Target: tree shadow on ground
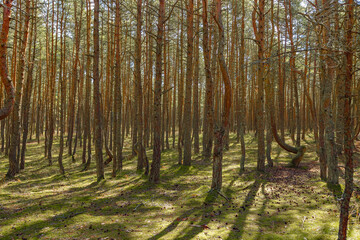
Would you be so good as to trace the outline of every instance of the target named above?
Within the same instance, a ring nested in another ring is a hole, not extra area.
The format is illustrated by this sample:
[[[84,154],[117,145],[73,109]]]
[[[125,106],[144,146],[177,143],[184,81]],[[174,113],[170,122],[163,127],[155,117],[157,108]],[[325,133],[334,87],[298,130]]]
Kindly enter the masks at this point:
[[[57,228],[65,228],[72,223],[71,219],[81,214],[86,213],[86,209],[82,208],[77,208],[58,214],[50,218],[43,220],[36,221],[29,224],[24,224],[20,227],[13,228],[13,230],[6,235],[2,235],[2,239],[16,239],[20,238],[25,239],[29,236],[39,238],[39,239],[43,237],[45,233],[41,233],[44,229],[50,226]],[[110,229],[114,229],[115,226],[107,227],[103,224],[97,223],[102,228],[98,230],[104,231],[104,233]],[[126,231],[121,231],[121,239],[130,239],[130,237]],[[110,225],[116,225],[116,228],[124,230],[126,227],[120,224],[116,223]],[[91,230],[95,228],[95,225],[91,224],[92,225],[85,227]],[[89,232],[84,230],[81,232],[89,234]],[[83,237],[85,236],[79,233],[79,237]],[[34,233],[38,233],[35,237]],[[107,235],[105,233],[104,237]]]
[[[188,230],[183,234],[176,236],[176,239],[181,239],[185,240],[193,238],[199,234],[207,228],[207,224],[211,221],[211,217],[208,214],[214,210],[214,204],[216,201],[219,195],[218,193],[214,191],[210,191],[207,195],[205,200],[204,203],[204,207],[203,212],[201,218],[197,223],[198,224],[193,224],[187,228]]]
[[[177,226],[181,223],[182,219],[186,219],[187,218],[192,214],[193,214],[201,209],[201,207],[196,207],[194,208],[193,208],[184,212],[183,214],[179,216],[164,229],[159,233],[154,236],[150,237],[149,240],[154,240],[159,239],[172,231],[176,229]]]
[[[232,229],[230,233],[227,238],[227,239],[231,240],[232,239],[241,239],[242,236],[244,231],[245,226],[245,222],[249,213],[250,209],[250,207],[254,204],[256,195],[261,185],[262,181],[263,180],[259,178],[258,177],[252,185],[242,205],[239,210],[239,215],[236,221],[233,225],[231,229]]]

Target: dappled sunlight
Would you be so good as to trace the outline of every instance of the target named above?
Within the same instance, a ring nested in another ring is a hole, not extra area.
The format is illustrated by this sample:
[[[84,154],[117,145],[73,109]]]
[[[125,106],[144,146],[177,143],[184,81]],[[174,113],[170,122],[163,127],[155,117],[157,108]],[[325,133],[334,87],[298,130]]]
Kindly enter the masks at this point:
[[[69,157],[64,157],[64,164],[67,171],[65,177],[58,174],[56,162],[52,167],[47,166],[47,161],[38,159],[38,147],[34,144],[29,145],[26,168],[15,181],[5,182],[0,189],[0,235],[3,239],[24,237],[53,238],[62,235],[72,238],[110,237],[116,239],[213,239],[217,238],[228,239],[289,239],[308,238],[328,239],[337,234],[339,207],[337,199],[331,189],[317,177],[318,163],[313,160],[314,153],[309,151],[298,169],[288,168],[290,158],[274,145],[273,158],[277,157],[276,167],[266,169],[265,173],[259,174],[256,170],[256,141],[252,142],[248,147],[245,171],[239,176],[239,146],[233,139],[229,151],[224,153],[223,184],[222,196],[214,192],[209,192],[212,173],[211,162],[193,161],[193,166],[178,166],[177,161],[177,150],[168,150],[162,154],[161,182],[156,186],[149,184],[146,177],[135,171],[136,163],[135,158],[124,160],[124,170],[115,178],[111,178],[111,167],[106,167],[106,180],[96,183],[93,164],[88,172],[81,172],[81,163],[72,163]],[[355,239],[359,234],[360,230],[357,219],[352,218],[350,226],[350,237]],[[0,171],[3,175],[7,168],[6,157],[2,157],[0,163]],[[245,141],[250,141],[252,136],[247,136]]]

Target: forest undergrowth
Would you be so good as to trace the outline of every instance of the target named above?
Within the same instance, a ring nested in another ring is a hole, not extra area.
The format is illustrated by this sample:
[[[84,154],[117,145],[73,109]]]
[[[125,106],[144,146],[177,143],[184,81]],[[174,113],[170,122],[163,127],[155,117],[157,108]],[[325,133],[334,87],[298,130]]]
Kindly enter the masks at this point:
[[[90,171],[82,172],[80,150],[75,157],[76,162],[72,163],[71,157],[64,158],[65,176],[59,175],[56,160],[59,143],[57,137],[54,148],[54,166],[48,166],[48,161],[43,156],[43,143],[29,142],[26,158],[26,171],[21,172],[14,181],[6,182],[2,180],[0,187],[0,239],[185,239],[336,239],[338,230],[340,187],[343,188],[343,178],[339,187],[329,186],[319,178],[319,166],[314,147],[316,145],[311,136],[307,136],[306,146],[308,150],[298,169],[288,167],[292,156],[273,144],[274,169],[267,168],[264,174],[256,171],[257,145],[253,135],[248,134],[245,139],[247,144],[245,172],[239,174],[240,155],[240,144],[236,143],[235,136],[231,135],[229,150],[224,153],[223,168],[223,189],[221,193],[210,192],[212,166],[210,162],[203,162],[201,156],[193,156],[191,167],[178,166],[177,150],[167,150],[162,153],[161,182],[155,186],[150,184],[145,176],[136,171],[136,158],[125,158],[123,171],[115,178],[111,178],[111,166],[106,167],[106,180],[96,183],[95,164],[93,159]],[[359,204],[358,190],[354,192],[348,239],[360,239]],[[0,175],[2,179],[8,168],[8,159],[2,154],[0,160]],[[357,151],[356,158],[355,185],[359,186],[359,155]],[[130,142],[125,142],[124,155],[130,155]],[[149,150],[147,154],[151,161],[152,154]]]

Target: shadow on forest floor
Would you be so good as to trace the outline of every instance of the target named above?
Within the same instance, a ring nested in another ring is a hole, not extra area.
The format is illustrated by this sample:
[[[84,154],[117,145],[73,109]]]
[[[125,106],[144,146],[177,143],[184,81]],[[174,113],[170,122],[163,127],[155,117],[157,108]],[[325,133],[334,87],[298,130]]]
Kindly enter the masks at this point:
[[[314,145],[308,145],[308,149],[300,168],[296,169],[286,167],[291,157],[274,143],[273,147],[274,169],[267,168],[265,173],[259,174],[256,170],[257,149],[256,142],[251,135],[247,135],[246,170],[240,176],[239,171],[240,157],[240,144],[236,143],[235,135],[231,135],[230,149],[224,153],[222,196],[210,191],[212,171],[211,162],[204,162],[200,155],[193,156],[193,165],[189,167],[177,165],[177,151],[172,149],[162,152],[161,182],[155,186],[147,182],[147,177],[136,171],[136,158],[124,159],[124,170],[115,178],[111,178],[111,166],[106,166],[106,179],[97,184],[94,160],[89,171],[81,172],[81,146],[78,151],[73,164],[70,156],[64,156],[66,177],[59,175],[57,163],[58,139],[55,139],[53,165],[48,167],[48,160],[43,157],[44,148],[43,143],[29,142],[26,158],[26,169],[20,173],[14,181],[4,182],[0,187],[0,239],[39,238],[84,239],[89,238],[138,239],[305,239],[330,239],[336,237],[339,213],[334,195],[338,195],[341,185],[335,189],[318,179],[318,166]],[[351,219],[349,237],[355,239],[360,237],[359,220]],[[5,174],[8,166],[7,158],[3,155],[0,159],[0,176]],[[128,139],[124,151],[125,156],[130,154]],[[313,143],[313,139],[309,138],[308,144]],[[149,149],[148,158],[152,156]]]

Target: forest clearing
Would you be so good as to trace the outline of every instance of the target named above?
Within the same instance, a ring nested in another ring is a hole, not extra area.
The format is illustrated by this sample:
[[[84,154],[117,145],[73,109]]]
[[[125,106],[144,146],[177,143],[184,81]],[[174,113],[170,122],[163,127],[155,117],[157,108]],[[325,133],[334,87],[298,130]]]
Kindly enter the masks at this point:
[[[1,25],[0,46],[0,239],[340,239],[360,239],[360,67],[360,2],[355,0],[30,0],[1,0],[0,5]]]

